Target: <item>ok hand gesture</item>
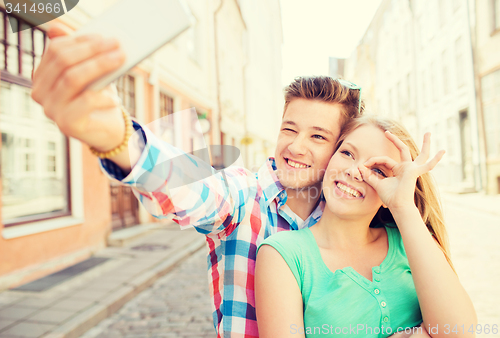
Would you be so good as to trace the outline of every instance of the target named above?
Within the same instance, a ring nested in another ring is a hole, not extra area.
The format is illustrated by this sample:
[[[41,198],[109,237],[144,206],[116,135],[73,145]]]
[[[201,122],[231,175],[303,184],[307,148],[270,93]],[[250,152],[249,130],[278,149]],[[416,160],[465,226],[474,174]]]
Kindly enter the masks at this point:
[[[374,157],[370,159],[358,168],[362,174],[363,180],[375,189],[383,203],[392,211],[393,210],[414,206],[414,195],[417,178],[433,169],[445,153],[444,149],[440,151],[429,161],[430,145],[430,133],[425,133],[421,153],[413,160],[408,146],[392,133],[386,130],[385,135],[400,151],[401,162],[398,162],[388,156]],[[375,174],[368,168],[376,165],[384,166],[392,172],[392,176],[385,178]]]

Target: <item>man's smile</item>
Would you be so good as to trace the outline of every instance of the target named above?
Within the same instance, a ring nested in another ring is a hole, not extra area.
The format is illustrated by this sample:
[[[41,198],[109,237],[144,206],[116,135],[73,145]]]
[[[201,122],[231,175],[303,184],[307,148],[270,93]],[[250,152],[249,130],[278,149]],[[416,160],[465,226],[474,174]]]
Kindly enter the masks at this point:
[[[295,169],[303,169],[308,168],[311,166],[309,165],[305,164],[301,162],[295,161],[288,158],[284,158],[287,164],[291,167]]]

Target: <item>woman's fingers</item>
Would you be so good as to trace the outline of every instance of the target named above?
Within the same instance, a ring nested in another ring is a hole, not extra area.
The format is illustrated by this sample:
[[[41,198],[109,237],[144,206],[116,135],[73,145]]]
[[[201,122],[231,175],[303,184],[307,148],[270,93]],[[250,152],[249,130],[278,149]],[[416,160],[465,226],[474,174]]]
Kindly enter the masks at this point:
[[[428,132],[424,134],[424,135],[422,148],[420,153],[415,160],[416,163],[420,165],[424,164],[428,161],[430,154],[430,140],[431,134]]]
[[[377,157],[373,157],[368,160],[364,164],[365,167],[370,168],[377,166],[382,166],[392,171],[394,167],[398,164],[398,162],[391,158],[387,156],[381,156]]]
[[[386,130],[385,135],[400,151],[401,160],[404,161],[412,161],[411,155],[408,146],[402,142],[399,138],[390,132]]]
[[[419,176],[424,174],[432,170],[442,158],[444,156],[445,152],[445,150],[440,150],[434,157],[434,158],[423,165],[419,166]]]
[[[362,176],[362,179],[372,187],[375,189],[381,179],[372,173],[372,171],[365,166],[363,165],[359,165],[358,168]]]

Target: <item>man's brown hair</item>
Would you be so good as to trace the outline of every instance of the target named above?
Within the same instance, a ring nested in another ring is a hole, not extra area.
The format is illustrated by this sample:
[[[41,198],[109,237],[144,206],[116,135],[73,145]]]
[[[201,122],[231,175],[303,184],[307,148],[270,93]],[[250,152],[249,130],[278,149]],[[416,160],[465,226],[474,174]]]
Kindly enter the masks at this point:
[[[285,102],[283,116],[286,111],[288,105],[293,99],[300,98],[320,101],[328,103],[338,103],[341,108],[341,127],[348,121],[353,118],[359,117],[364,112],[364,103],[359,104],[360,90],[356,89],[351,89],[339,82],[338,79],[334,79],[328,76],[315,76],[311,77],[296,77],[293,82],[284,89],[284,96]]]

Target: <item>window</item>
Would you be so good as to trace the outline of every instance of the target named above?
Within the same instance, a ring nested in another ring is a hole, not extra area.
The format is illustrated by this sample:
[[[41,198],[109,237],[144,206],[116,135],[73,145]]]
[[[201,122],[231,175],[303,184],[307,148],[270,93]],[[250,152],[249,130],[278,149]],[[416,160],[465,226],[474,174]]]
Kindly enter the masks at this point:
[[[175,136],[174,111],[174,102],[173,98],[166,94],[162,92],[160,94],[160,112],[161,122],[160,122],[162,138],[167,142],[171,144],[175,144]]]
[[[455,58],[456,58],[455,62],[457,78],[456,79],[458,88],[462,87],[465,83],[465,79],[464,66],[465,63],[464,58],[464,54],[463,41],[462,37],[459,37],[455,42]]]
[[[44,49],[46,39],[45,32],[35,27],[13,33],[9,27],[9,19],[3,9],[0,8],[0,69],[1,73],[0,90],[0,128],[2,141],[1,150],[1,173],[2,179],[1,206],[2,221],[5,227],[51,218],[70,215],[70,188],[67,144],[68,140],[59,131],[54,123],[47,119],[41,107],[31,99],[31,73],[38,64]],[[22,19],[11,17],[13,25],[27,25]]]
[[[194,18],[192,26],[187,30],[186,35],[186,43],[187,53],[192,60],[199,64],[200,64],[201,60],[200,43],[201,34],[200,30],[200,26],[197,19]]]
[[[430,66],[430,82],[432,101],[434,102],[437,100],[438,96],[438,82],[436,63],[433,61]]]
[[[414,114],[413,100],[411,86],[410,80],[411,81],[410,73],[408,73],[406,77],[406,94],[407,108],[409,112],[409,113]]]
[[[446,21],[447,15],[447,10],[445,0],[438,0],[439,16],[440,26],[443,27]],[[452,1],[456,1],[458,0],[454,0]]]
[[[455,149],[456,141],[455,136],[456,131],[455,131],[457,124],[455,118],[451,117],[450,116],[447,120],[447,151],[448,155],[452,160],[455,155]]]
[[[492,7],[493,20],[492,31],[495,32],[495,31],[500,29],[500,0],[490,0],[493,8]]]
[[[423,80],[422,78],[423,83],[423,87],[424,91],[423,91],[425,107],[426,107],[430,104],[431,100],[431,94],[430,94],[432,90],[432,85],[430,82],[429,78],[429,73],[430,73],[429,69],[427,69],[423,71]]]
[[[135,80],[133,76],[126,74],[116,80],[116,85],[118,93],[124,107],[129,113],[130,115],[134,117],[136,116],[135,95]]]
[[[389,89],[388,94],[388,112],[387,112],[389,117],[393,118],[393,104],[392,89]]]
[[[402,90],[402,86],[401,82],[398,82],[396,86],[396,96],[395,98],[397,111],[396,116],[399,116],[403,114],[406,110],[404,99],[402,96],[403,95]]]
[[[449,78],[448,53],[445,49],[442,53],[441,57],[442,67],[442,73],[443,81],[442,79],[443,87],[443,95],[447,95],[449,92]]]
[[[56,150],[56,143],[54,142],[49,141],[48,143],[47,150],[47,172],[50,173],[56,173],[56,154],[55,156]]]
[[[46,44],[46,37],[45,33],[36,27],[25,29],[17,33],[13,33],[9,26],[7,14],[0,7],[0,18],[2,22],[0,30],[0,40],[1,44],[0,51],[0,59],[2,74],[2,80],[21,85],[30,86],[32,81],[30,81],[33,68],[37,66]],[[13,27],[20,26],[23,28],[29,26],[26,22],[19,18],[11,16],[10,23]]]
[[[484,121],[486,141],[487,153],[489,159],[500,159],[500,69],[483,77],[481,81],[482,89],[482,96],[484,116]]]

